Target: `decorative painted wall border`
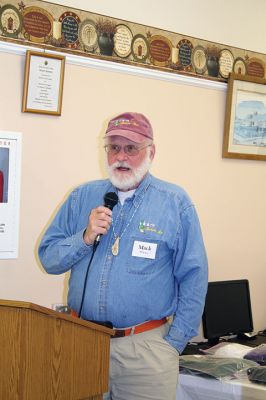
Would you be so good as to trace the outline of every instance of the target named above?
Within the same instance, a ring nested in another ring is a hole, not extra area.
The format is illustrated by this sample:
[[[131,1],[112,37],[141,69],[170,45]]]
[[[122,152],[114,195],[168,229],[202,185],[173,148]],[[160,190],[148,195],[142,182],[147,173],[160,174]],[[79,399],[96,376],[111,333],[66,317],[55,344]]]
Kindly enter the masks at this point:
[[[181,76],[186,76],[221,82],[226,82],[231,72],[256,77],[265,78],[266,55],[250,51],[190,37],[156,28],[96,14],[43,1],[15,0],[4,1],[0,0],[0,41],[20,45],[36,47],[69,55],[85,57],[95,61],[98,60],[125,65],[129,67],[149,70],[149,74],[155,71]]]

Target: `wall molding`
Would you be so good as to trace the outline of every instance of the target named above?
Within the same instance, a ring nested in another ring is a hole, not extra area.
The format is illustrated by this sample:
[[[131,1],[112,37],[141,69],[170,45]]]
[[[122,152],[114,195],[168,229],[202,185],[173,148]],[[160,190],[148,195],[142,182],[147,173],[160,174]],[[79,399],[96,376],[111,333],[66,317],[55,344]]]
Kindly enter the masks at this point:
[[[171,82],[172,83],[197,87],[222,91],[226,91],[227,87],[227,83],[209,80],[202,78],[198,78],[186,75],[175,74],[163,71],[117,63],[110,61],[99,59],[95,59],[79,55],[69,54],[65,54],[67,64],[76,65],[88,68],[131,75]],[[36,47],[0,41],[0,53],[5,53],[25,56],[27,50],[38,51]],[[58,54],[62,55],[62,52],[58,52],[53,50],[39,49],[42,52],[53,54]]]

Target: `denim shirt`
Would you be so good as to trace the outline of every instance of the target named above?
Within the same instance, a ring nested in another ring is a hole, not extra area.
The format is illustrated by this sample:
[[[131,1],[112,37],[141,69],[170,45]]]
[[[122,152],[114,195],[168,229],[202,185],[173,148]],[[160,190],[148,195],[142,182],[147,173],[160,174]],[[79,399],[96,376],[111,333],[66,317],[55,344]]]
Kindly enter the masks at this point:
[[[117,329],[136,325],[147,320],[156,320],[168,316],[173,316],[173,321],[168,334],[164,339],[181,353],[190,338],[196,335],[203,310],[208,281],[207,260],[199,222],[194,206],[185,191],[178,186],[160,180],[148,174],[137,189],[132,197],[127,199],[121,207],[120,201],[114,208],[112,216],[113,222],[107,234],[102,236],[90,266],[81,317],[88,320],[111,321]],[[77,187],[62,206],[44,235],[39,247],[39,256],[44,269],[51,274],[62,274],[71,269],[69,282],[68,305],[78,312],[81,300],[85,275],[92,252],[92,247],[85,244],[83,240],[83,234],[88,222],[90,211],[103,203],[104,193],[116,190],[108,180],[99,180]],[[111,253],[116,235],[120,236],[119,254],[115,256]]]

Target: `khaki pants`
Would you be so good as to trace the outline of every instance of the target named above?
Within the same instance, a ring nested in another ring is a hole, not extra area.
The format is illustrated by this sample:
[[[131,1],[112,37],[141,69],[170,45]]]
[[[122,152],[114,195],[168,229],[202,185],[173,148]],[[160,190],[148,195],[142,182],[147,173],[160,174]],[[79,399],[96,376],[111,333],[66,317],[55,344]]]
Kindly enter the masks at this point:
[[[178,352],[163,339],[169,330],[169,326],[167,323],[158,328],[138,334],[120,338],[111,339],[109,392],[104,395],[104,400],[175,400],[179,366],[178,359],[179,361]]]

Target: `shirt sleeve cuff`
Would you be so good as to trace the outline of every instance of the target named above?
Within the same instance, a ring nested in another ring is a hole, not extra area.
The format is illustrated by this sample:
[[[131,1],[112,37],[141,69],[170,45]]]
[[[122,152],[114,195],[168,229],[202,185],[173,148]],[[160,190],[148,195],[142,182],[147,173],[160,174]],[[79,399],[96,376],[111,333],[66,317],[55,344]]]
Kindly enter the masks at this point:
[[[89,254],[92,250],[92,245],[88,245],[85,243],[83,238],[84,230],[77,232],[76,234],[67,239],[66,238],[65,245],[67,246],[71,246],[73,250],[76,255],[77,259],[78,259],[83,256]]]
[[[181,354],[185,347],[189,339],[190,338],[185,337],[183,333],[178,330],[178,329],[171,327],[168,334],[164,337],[165,340],[178,351],[179,354]]]

